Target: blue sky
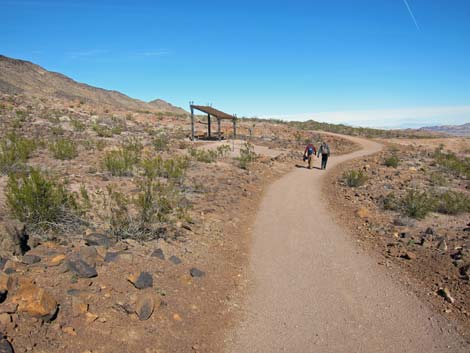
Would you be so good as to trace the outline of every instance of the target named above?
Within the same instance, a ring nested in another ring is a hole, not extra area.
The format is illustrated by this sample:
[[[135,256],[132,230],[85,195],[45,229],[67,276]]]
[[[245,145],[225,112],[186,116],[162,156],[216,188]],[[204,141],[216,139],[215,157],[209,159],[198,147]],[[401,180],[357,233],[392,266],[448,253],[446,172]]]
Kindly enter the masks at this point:
[[[133,97],[148,100],[161,98],[187,109],[188,100],[201,104],[211,103],[222,110],[242,116],[273,116],[292,119],[314,118],[318,120],[373,126],[413,126],[470,122],[470,0],[410,0],[210,1],[185,1],[61,0],[0,0],[0,54],[32,61],[50,70],[61,72],[79,81],[100,87],[118,90]]]

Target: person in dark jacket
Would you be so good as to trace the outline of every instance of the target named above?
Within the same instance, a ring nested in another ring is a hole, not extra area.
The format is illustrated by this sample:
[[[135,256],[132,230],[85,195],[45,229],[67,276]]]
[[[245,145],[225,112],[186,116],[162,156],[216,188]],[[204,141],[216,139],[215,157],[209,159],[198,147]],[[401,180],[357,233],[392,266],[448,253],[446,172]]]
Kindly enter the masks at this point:
[[[311,143],[309,143],[306,147],[304,153],[304,161],[308,160],[308,168],[311,169],[313,168],[313,163],[314,159],[313,159],[317,152],[315,146]]]
[[[317,157],[322,156],[321,164],[321,168],[322,170],[326,169],[327,162],[330,154],[330,149],[327,143],[326,142],[322,142],[322,143],[318,150],[318,154]]]

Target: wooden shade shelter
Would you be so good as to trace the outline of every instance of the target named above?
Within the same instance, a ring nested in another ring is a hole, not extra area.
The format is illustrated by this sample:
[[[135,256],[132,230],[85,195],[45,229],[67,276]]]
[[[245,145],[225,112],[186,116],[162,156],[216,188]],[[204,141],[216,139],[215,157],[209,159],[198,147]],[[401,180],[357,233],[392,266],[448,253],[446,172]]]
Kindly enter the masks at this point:
[[[235,140],[236,134],[236,116],[228,114],[209,106],[202,106],[190,104],[191,118],[191,140],[195,140],[196,137],[195,132],[195,119],[194,110],[197,110],[207,114],[207,136],[209,139],[212,137],[211,124],[211,118],[214,117],[217,121],[217,137],[220,141],[222,139],[221,124],[221,120],[231,120],[233,125],[233,135]]]

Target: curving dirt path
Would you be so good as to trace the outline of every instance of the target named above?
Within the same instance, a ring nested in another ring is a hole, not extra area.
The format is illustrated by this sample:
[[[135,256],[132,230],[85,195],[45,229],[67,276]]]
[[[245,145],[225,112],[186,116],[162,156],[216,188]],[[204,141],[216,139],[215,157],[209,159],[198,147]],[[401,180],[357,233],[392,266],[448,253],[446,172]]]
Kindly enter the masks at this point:
[[[226,340],[226,352],[241,353],[264,352],[268,353],[287,352],[291,353],[336,352],[352,353],[357,352],[399,352],[448,353],[469,352],[470,348],[457,334],[446,320],[432,312],[416,297],[391,279],[375,260],[357,248],[349,234],[336,223],[326,207],[321,192],[321,185],[328,177],[328,171],[297,168],[270,186],[262,202],[254,224],[252,251],[250,257],[249,279],[251,287],[245,306],[244,318]],[[346,155],[330,158],[328,169],[342,162],[379,151],[382,145],[364,139],[349,138],[362,146],[362,150]]]

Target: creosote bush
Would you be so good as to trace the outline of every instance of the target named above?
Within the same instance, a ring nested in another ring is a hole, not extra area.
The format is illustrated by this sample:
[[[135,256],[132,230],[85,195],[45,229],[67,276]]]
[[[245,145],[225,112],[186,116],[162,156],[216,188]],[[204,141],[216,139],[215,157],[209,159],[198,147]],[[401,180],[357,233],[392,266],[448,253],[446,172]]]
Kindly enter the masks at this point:
[[[346,172],[345,172],[343,176],[343,178],[345,181],[347,186],[352,187],[358,187],[364,185],[368,178],[362,170],[350,170]]]
[[[441,166],[444,170],[457,176],[463,176],[470,179],[470,157],[460,158],[453,152],[446,152],[448,153],[443,152],[443,146],[439,148],[434,152],[434,159],[437,164]]]
[[[170,148],[169,147],[170,140],[167,134],[161,133],[159,134],[153,138],[152,142],[154,147],[156,151],[166,151]]]
[[[208,150],[192,148],[189,149],[189,153],[191,157],[200,162],[209,163],[214,163],[217,159],[225,157],[231,150],[229,145],[224,144],[224,145],[219,146],[215,149]]]
[[[77,224],[79,212],[79,208],[75,196],[67,191],[64,184],[43,174],[39,169],[31,169],[30,173],[21,175],[10,174],[6,189],[6,195],[7,205],[12,215],[19,220],[24,222],[34,230],[47,230],[53,228],[61,228],[73,226]]]
[[[409,190],[406,194],[401,201],[401,209],[404,214],[410,217],[417,219],[423,219],[430,212],[434,211],[436,208],[436,201],[434,197],[428,191]]]
[[[399,159],[396,155],[392,155],[392,156],[387,157],[384,162],[385,166],[390,167],[397,168],[399,163]]]
[[[239,167],[242,169],[248,169],[249,164],[255,160],[256,160],[257,156],[254,150],[254,146],[249,142],[245,142],[241,148],[240,151],[240,155],[237,159],[239,163]]]
[[[141,166],[143,170],[144,177],[153,179],[158,178],[165,178],[177,183],[182,183],[185,175],[186,170],[189,164],[189,159],[185,156],[177,157],[169,159],[164,159],[159,155],[152,158],[146,158],[141,162]]]
[[[8,173],[22,168],[22,164],[31,156],[32,152],[36,149],[36,145],[34,141],[30,139],[20,136],[14,133],[11,133],[6,136],[0,140],[0,173]]]
[[[70,160],[75,158],[78,154],[76,145],[74,141],[69,139],[64,138],[60,138],[54,142],[49,145],[49,149],[53,155],[55,159],[66,160]]]
[[[105,155],[103,162],[104,167],[108,171],[114,176],[131,176],[133,173],[134,166],[137,165],[140,160],[141,156],[141,152],[143,147],[138,139],[130,139],[123,143],[118,150],[114,150],[108,151]]]

